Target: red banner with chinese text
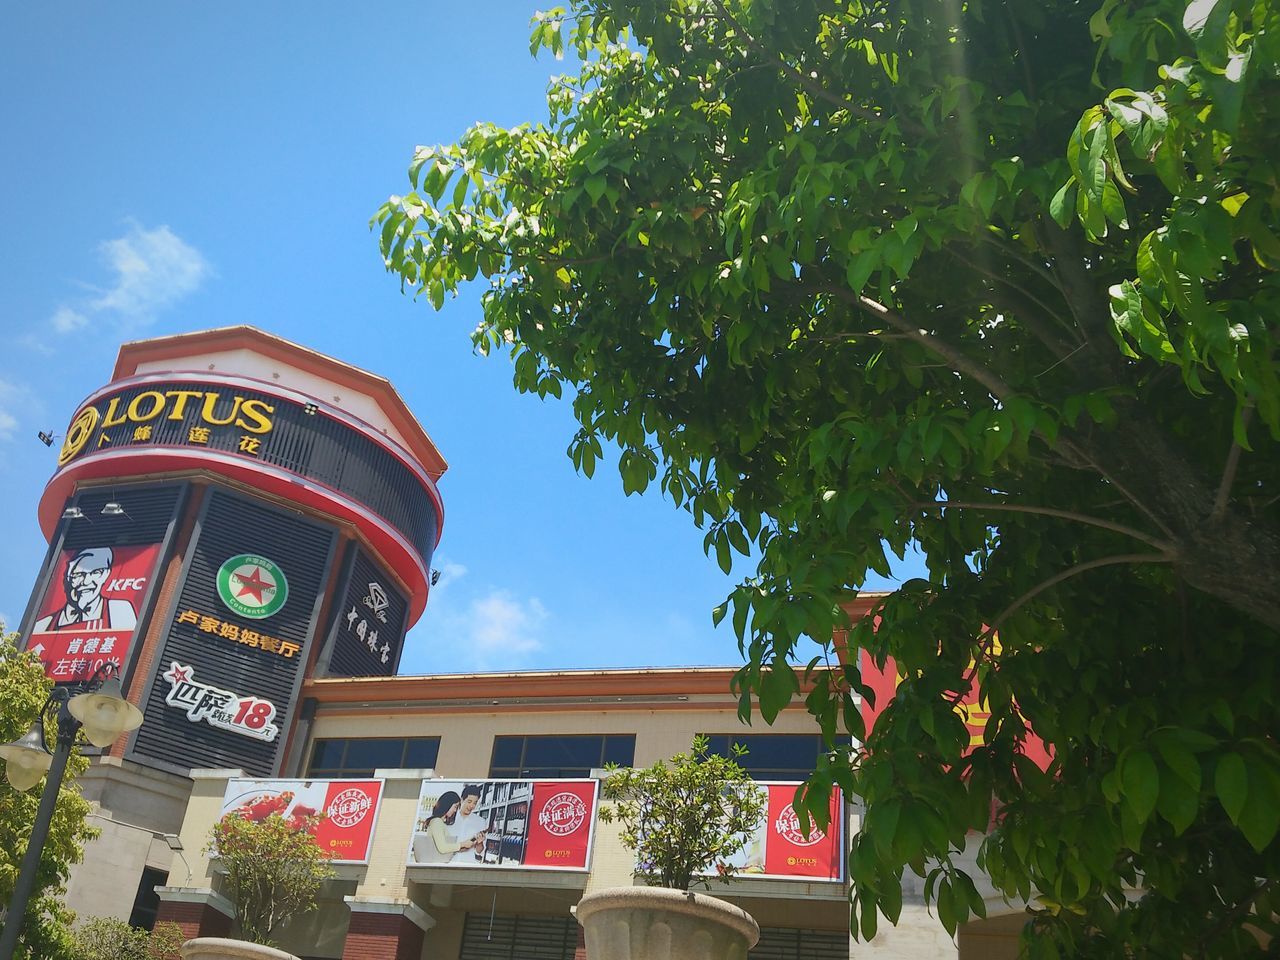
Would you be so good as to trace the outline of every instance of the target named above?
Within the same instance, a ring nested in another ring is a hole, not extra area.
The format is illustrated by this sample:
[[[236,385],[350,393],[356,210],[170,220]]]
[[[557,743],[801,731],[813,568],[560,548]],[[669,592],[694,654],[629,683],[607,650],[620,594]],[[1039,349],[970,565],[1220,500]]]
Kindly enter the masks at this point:
[[[140,546],[98,547],[61,551],[36,615],[26,649],[37,654],[45,668],[46,676],[60,684],[88,678],[97,667],[109,661],[122,668],[126,662],[138,625],[143,599],[153,576],[160,552],[159,543]]]
[[[235,779],[228,781],[220,816],[235,814],[251,820],[262,820],[274,813],[280,815],[296,830],[312,834],[317,845],[335,862],[367,863],[381,796],[383,780],[257,780]]]

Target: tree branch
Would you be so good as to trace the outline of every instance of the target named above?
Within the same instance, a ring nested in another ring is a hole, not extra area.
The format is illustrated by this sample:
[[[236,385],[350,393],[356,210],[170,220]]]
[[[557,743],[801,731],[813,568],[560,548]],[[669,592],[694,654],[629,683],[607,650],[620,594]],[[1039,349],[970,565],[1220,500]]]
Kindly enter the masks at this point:
[[[855,294],[846,288],[822,285],[814,289],[834,296],[860,309],[902,332],[948,363],[953,370],[978,382],[998,399],[1006,399],[1015,395],[1017,391],[989,368],[965,355],[956,348],[923,329],[915,326],[905,317],[881,303],[861,294]]]
[[[1171,563],[1175,557],[1169,553],[1163,552],[1152,554],[1123,554],[1106,557],[1084,562],[1066,569],[1043,581],[1021,595],[994,618],[983,634],[984,639],[993,637],[1001,624],[1010,616],[1041,593],[1066,580],[1088,571],[1111,565],[1147,563]]]
[[[1210,520],[1215,522],[1221,519],[1225,514],[1230,497],[1230,493],[1236,474],[1242,449],[1238,441],[1234,437],[1225,462],[1224,470],[1218,488],[1210,515]],[[1253,411],[1253,405],[1245,406],[1241,414],[1241,433],[1247,430]]]
[[[938,508],[943,509],[949,508],[1014,512],[1055,517],[1110,530],[1143,542],[1159,550],[1172,553],[1173,545],[1131,527],[1103,519],[1071,511],[1048,507],[1001,503],[964,502],[951,500],[912,503],[913,507],[920,509]]]

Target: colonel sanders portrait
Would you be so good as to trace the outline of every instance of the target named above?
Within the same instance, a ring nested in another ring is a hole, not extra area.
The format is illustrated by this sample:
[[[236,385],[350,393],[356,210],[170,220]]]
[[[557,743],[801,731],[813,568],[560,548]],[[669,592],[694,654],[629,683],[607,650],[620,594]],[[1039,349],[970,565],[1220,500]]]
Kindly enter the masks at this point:
[[[63,630],[96,630],[103,629],[132,630],[136,625],[136,611],[128,600],[102,597],[102,590],[111,573],[114,557],[110,547],[84,549],[74,556],[67,565],[63,580],[65,604],[58,612],[42,618],[35,623],[34,632],[47,632]]]

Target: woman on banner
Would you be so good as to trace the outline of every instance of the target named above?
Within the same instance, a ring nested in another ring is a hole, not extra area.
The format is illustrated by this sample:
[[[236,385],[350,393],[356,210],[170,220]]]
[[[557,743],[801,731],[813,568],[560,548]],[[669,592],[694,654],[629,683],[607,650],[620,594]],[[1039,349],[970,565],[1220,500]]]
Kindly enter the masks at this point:
[[[422,825],[422,831],[415,833],[413,844],[414,862],[422,864],[446,863],[460,850],[467,846],[474,846],[474,837],[465,843],[454,840],[449,832],[461,803],[459,793],[447,790],[436,800],[431,813]]]

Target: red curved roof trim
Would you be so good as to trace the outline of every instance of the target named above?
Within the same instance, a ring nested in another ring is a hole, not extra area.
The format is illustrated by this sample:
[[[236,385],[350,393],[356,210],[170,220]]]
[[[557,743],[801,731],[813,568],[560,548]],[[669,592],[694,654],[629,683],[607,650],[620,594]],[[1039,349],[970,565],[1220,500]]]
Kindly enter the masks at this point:
[[[409,588],[409,627],[421,616],[430,591],[428,571],[416,549],[392,525],[355,500],[320,483],[241,454],[212,450],[196,450],[182,446],[153,446],[149,447],[95,451],[77,459],[50,478],[39,504],[39,523],[47,539],[52,539],[66,501],[81,481],[104,478],[130,478],[195,469],[216,473],[280,497],[312,508],[323,514],[355,524],[380,558],[395,571]]]

